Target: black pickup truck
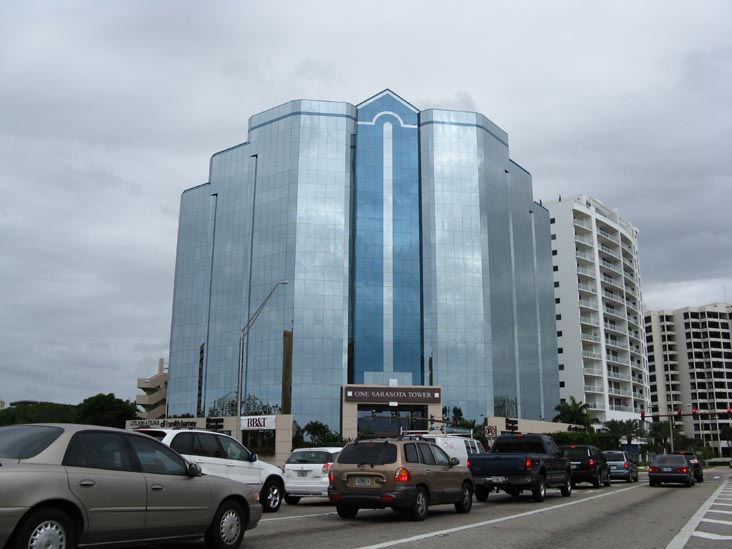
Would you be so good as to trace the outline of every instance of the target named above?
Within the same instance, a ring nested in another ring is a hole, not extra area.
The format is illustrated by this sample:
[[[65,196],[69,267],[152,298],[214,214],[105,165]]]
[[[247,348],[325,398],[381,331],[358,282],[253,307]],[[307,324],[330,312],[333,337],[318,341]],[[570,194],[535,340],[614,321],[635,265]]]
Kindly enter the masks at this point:
[[[473,478],[477,501],[485,501],[491,491],[502,490],[513,496],[517,496],[524,490],[530,491],[535,501],[539,502],[544,501],[547,487],[559,487],[563,497],[569,497],[572,491],[571,472],[571,465],[567,457],[563,456],[552,438],[546,435],[530,434],[516,434],[497,437],[488,453],[471,455],[468,462]]]

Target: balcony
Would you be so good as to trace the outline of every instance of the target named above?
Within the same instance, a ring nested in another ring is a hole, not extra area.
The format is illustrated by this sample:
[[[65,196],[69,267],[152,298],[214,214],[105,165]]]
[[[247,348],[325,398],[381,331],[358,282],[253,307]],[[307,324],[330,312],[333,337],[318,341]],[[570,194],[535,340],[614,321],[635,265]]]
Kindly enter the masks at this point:
[[[595,277],[595,273],[594,269],[589,269],[584,267],[578,266],[577,269],[577,273],[594,279]]]
[[[621,295],[610,292],[603,290],[602,295],[605,298],[613,300],[618,303],[625,304],[625,300]]]
[[[593,310],[597,311],[598,310],[598,306],[596,302],[595,303],[586,300],[580,299],[579,302],[580,307],[582,307]]]
[[[165,400],[168,392],[164,389],[148,394],[140,395],[136,395],[136,403],[143,407],[152,406],[157,404]]]
[[[580,322],[584,324],[592,326],[599,327],[599,320],[595,318],[587,316],[580,316]]]
[[[607,354],[605,359],[609,362],[625,366],[630,366],[630,364],[629,360],[620,357],[619,355]]]
[[[621,258],[617,251],[612,249],[607,246],[603,245],[601,245],[599,249],[603,253],[609,256],[618,260],[622,259]]]
[[[593,410],[604,410],[606,409],[606,405],[604,403],[590,402],[588,404],[590,409]]]
[[[607,331],[611,331],[624,335],[628,334],[627,333],[627,331],[624,326],[620,326],[616,324],[611,324],[607,322],[603,324],[605,330]]]
[[[575,218],[573,218],[573,222],[575,226],[581,227],[587,229],[591,231],[592,230],[592,226],[590,222],[588,221],[582,220]]]
[[[581,259],[591,263],[594,263],[595,260],[593,255],[584,252],[576,251],[576,258]]]
[[[578,286],[578,290],[593,294],[597,294],[597,290],[596,287],[586,284],[579,283]]]
[[[605,260],[601,260],[600,264],[604,267],[621,275],[623,271],[618,267],[614,264],[610,262]]]
[[[614,235],[603,229],[598,229],[598,234],[605,239],[615,244],[619,244],[621,242],[620,241],[617,235]]]
[[[620,291],[624,291],[624,287],[622,281],[622,279],[618,280],[611,277],[603,274],[602,279],[601,279],[603,283],[611,285],[615,288]]]
[[[627,318],[624,312],[622,312],[616,309],[612,309],[607,307],[603,307],[604,314],[608,314],[624,320]]]
[[[576,234],[575,235],[575,241],[591,247],[595,246],[592,238],[584,235]]]
[[[602,369],[598,368],[584,367],[582,372],[586,375],[596,376],[603,377],[603,373]]]
[[[587,393],[595,393],[604,394],[604,387],[600,385],[585,385],[583,390]]]
[[[608,389],[608,393],[612,395],[619,396],[630,397],[632,394],[630,390],[610,386]]]
[[[610,339],[606,338],[605,340],[605,344],[617,348],[625,350],[629,349],[628,345],[624,343],[614,339]]]
[[[584,341],[587,341],[596,343],[600,343],[601,339],[598,335],[582,333],[580,338]]]
[[[630,412],[631,410],[632,409],[628,406],[611,404],[613,405],[610,405],[610,409],[613,411],[624,412]]]
[[[618,379],[621,380],[630,381],[632,377],[628,374],[623,374],[616,370],[609,369],[608,372],[608,378]]]
[[[583,349],[582,354],[583,358],[586,358],[594,360],[600,360],[603,358],[602,357],[601,353],[597,353],[589,351],[584,351]]]

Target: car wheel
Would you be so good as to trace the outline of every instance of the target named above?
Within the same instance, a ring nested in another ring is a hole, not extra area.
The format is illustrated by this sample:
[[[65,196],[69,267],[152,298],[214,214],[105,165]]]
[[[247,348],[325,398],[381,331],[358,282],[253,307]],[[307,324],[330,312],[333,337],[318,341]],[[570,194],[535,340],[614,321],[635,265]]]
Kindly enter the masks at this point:
[[[541,475],[539,475],[533,488],[532,489],[532,494],[534,501],[539,502],[544,502],[546,495],[546,483],[544,477]]]
[[[260,493],[260,501],[264,512],[276,512],[281,505],[283,497],[283,490],[280,484],[274,480],[266,480]]]
[[[243,508],[236,501],[231,500],[223,502],[216,513],[213,521],[205,535],[206,547],[217,549],[226,549],[239,547],[241,545],[245,530],[247,521]]]
[[[337,514],[342,518],[346,519],[350,519],[354,518],[357,514],[359,509],[358,507],[352,505],[338,504],[336,507]]]
[[[423,521],[427,517],[428,509],[428,495],[426,491],[422,486],[417,486],[413,503],[409,510],[409,514],[412,521]]]
[[[607,487],[611,485],[611,481],[610,476],[608,471],[605,481],[604,480],[603,485]]]
[[[654,481],[649,480],[649,485],[650,487],[654,487],[656,486],[656,482]]]
[[[686,479],[685,483],[684,483],[686,487],[691,487],[694,485],[694,481],[693,476],[691,476]]]
[[[455,503],[455,508],[458,513],[469,513],[472,507],[473,497],[473,490],[472,485],[468,482],[464,482],[462,488],[462,496],[460,501]]]
[[[22,549],[40,547],[50,547],[64,549],[69,549],[76,546],[74,535],[73,525],[67,514],[57,508],[49,507],[36,510],[23,520],[14,538],[15,544],[7,546]]]
[[[484,486],[476,486],[475,489],[475,496],[478,502],[485,502],[488,498],[489,494],[489,490]]]
[[[599,488],[601,485],[601,476],[599,472],[598,473],[596,477],[592,479],[592,484],[594,488]]]
[[[696,479],[696,483],[697,482],[701,483],[705,481],[704,480],[703,474],[700,474]]]
[[[290,505],[297,505],[302,497],[292,496],[286,495],[284,498],[285,502]]]
[[[568,476],[564,485],[560,488],[561,494],[564,497],[568,497],[571,495],[572,489],[572,483],[569,476]]]
[[[637,471],[636,470],[635,476],[633,478],[633,482],[638,482],[639,480],[639,476]]]

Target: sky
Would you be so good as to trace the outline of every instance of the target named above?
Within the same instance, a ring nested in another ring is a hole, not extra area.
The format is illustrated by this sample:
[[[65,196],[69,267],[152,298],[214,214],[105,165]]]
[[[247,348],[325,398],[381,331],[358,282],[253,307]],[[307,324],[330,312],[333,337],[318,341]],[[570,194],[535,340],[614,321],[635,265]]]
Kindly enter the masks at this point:
[[[620,0],[605,2],[583,0],[435,1],[135,1],[3,0],[0,9],[0,401],[43,400],[74,404],[101,392],[134,400],[137,378],[155,374],[159,357],[168,358],[179,204],[182,191],[207,181],[211,154],[245,141],[249,116],[298,97],[358,103],[388,87],[420,109],[443,108],[481,112],[509,133],[510,156],[532,173],[535,201],[585,194],[601,200],[638,228],[645,309],[671,309],[732,299],[732,1]]]

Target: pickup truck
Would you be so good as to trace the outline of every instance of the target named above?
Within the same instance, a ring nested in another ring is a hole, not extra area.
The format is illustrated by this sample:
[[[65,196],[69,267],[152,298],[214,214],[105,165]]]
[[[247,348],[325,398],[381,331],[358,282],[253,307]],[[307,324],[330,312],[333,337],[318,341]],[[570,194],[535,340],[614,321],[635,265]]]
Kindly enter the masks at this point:
[[[560,488],[562,496],[569,497],[572,491],[571,466],[568,458],[562,455],[554,440],[550,436],[535,434],[516,434],[497,437],[488,453],[470,455],[468,464],[473,476],[476,500],[485,502],[490,492],[502,490],[513,496],[519,496],[523,490],[531,491],[534,500],[538,502],[544,501],[547,487],[555,487]]]

